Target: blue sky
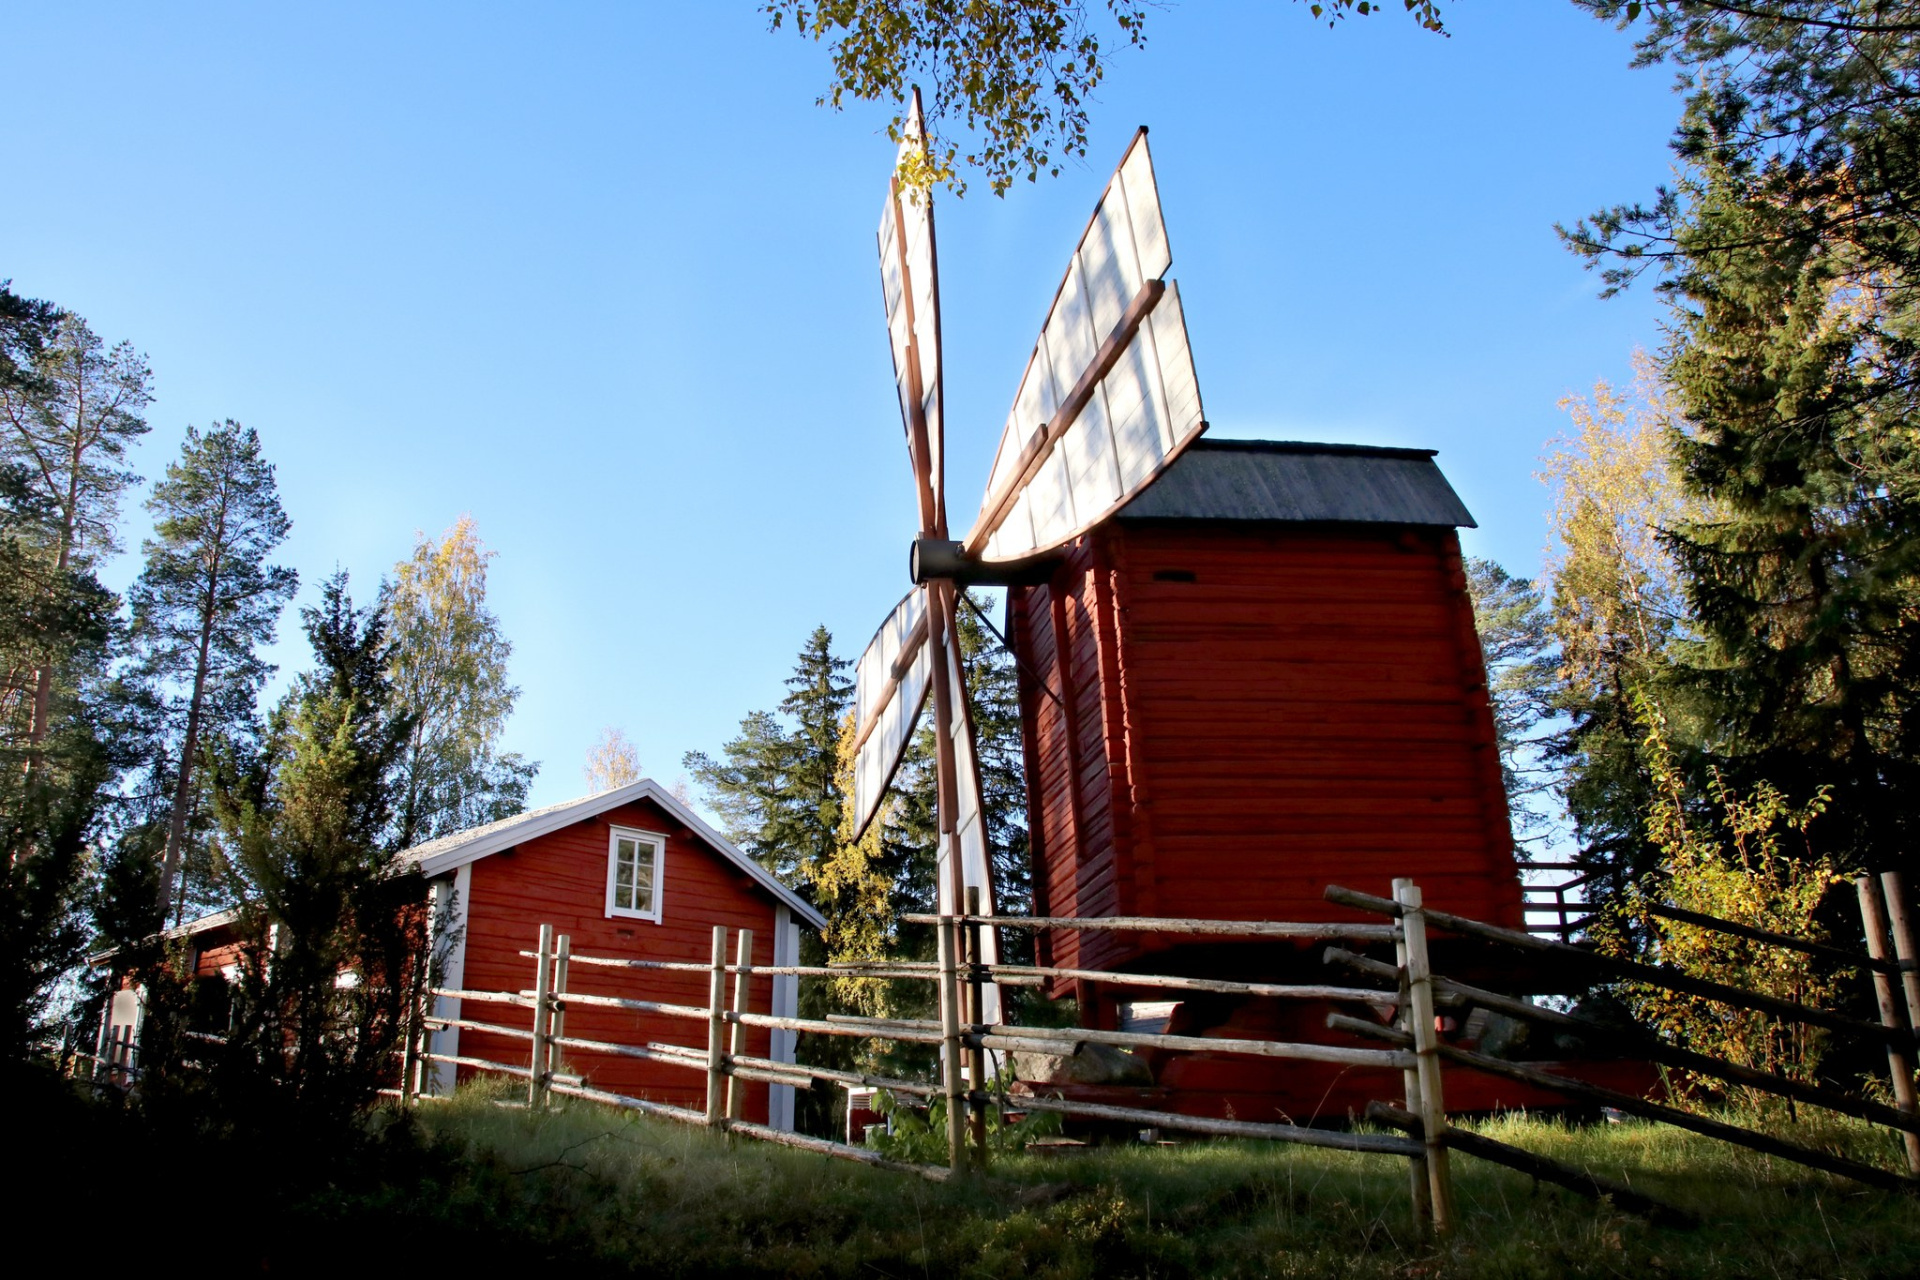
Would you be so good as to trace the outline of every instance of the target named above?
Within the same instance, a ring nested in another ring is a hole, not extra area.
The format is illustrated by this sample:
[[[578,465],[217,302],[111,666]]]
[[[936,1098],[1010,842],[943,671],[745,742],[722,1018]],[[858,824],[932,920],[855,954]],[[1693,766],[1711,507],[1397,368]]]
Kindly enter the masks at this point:
[[[139,470],[158,475],[188,425],[231,416],[261,430],[295,528],[281,558],[304,576],[303,601],[337,564],[368,589],[413,543],[469,512],[497,556],[490,585],[523,693],[508,745],[544,762],[535,803],[576,795],[585,751],[604,725],[622,726],[655,776],[674,779],[684,750],[715,750],[749,709],[773,705],[803,638],[824,622],[851,657],[903,591],[913,512],[881,311],[873,234],[892,156],[882,107],[816,108],[829,71],[825,49],[767,29],[754,0],[673,4],[36,5],[9,12],[9,197],[0,203],[0,275],[149,353],[159,389]],[[1550,230],[1599,206],[1646,195],[1670,173],[1665,141],[1678,109],[1667,70],[1630,70],[1626,38],[1551,0],[1461,0],[1440,40],[1393,13],[1324,28],[1297,5],[1254,0],[1156,7],[1146,49],[1113,57],[1085,163],[995,200],[984,187],[939,205],[951,490],[959,523],[970,516],[1027,352],[1073,244],[1135,125],[1148,124],[1203,393],[1214,435],[1429,446],[1479,521],[1467,550],[1535,573],[1545,533],[1536,457],[1564,421],[1556,402],[1602,377],[1624,382],[1632,348],[1659,345],[1662,309],[1647,289],[1608,302]],[[287,671],[307,658],[290,613],[276,657]],[[108,575],[122,587],[138,566],[127,556]]]

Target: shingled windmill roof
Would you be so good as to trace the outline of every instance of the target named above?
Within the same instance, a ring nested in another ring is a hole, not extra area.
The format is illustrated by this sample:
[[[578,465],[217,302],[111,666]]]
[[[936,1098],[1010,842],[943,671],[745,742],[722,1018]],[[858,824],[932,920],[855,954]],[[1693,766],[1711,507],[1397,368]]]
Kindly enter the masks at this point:
[[[1195,442],[1146,489],[1116,514],[1120,520],[1208,520],[1478,527],[1433,460],[1433,450],[1299,442],[1201,439]]]

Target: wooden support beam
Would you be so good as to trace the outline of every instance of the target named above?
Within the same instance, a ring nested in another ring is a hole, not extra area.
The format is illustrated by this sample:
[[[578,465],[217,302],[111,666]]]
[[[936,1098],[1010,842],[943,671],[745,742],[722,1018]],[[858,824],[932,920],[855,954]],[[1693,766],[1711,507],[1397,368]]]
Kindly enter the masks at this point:
[[[1670,1125],[1879,1188],[1913,1193],[1920,1192],[1920,1180],[1798,1145],[1604,1087],[1558,1076],[1531,1066],[1500,1060],[1442,1044],[1436,1049],[1439,1057],[1457,1064]],[[1328,1026],[1394,1043],[1404,1043],[1405,1034],[1395,1028],[1376,1025],[1334,1013],[1328,1017]]]
[[[1410,878],[1394,880],[1395,900],[1400,904],[1408,999],[1406,1010],[1416,1056],[1417,1101],[1410,1107],[1422,1120],[1433,1229],[1437,1236],[1450,1235],[1455,1222],[1445,1136],[1448,1131],[1438,1050],[1438,1041],[1422,891]]]
[[[1614,1059],[1642,1059],[1821,1107],[1898,1130],[1920,1132],[1920,1118],[1880,1103],[1727,1062],[1666,1043],[1650,1035],[1632,1036],[1618,1027],[1555,1010],[1448,978],[1435,976],[1437,994],[1576,1036]],[[1391,966],[1335,948],[1328,948],[1325,959],[1372,974]]]
[[[552,924],[542,924],[539,929],[535,981],[533,992],[533,1014],[528,1099],[529,1109],[539,1109],[544,1103],[543,1088],[549,1068],[547,1042],[554,933]]]
[[[712,927],[712,945],[710,965],[708,1020],[707,1081],[705,1121],[710,1127],[721,1128],[725,1126],[724,1091],[726,1036],[726,992],[727,928],[723,924]]]
[[[1862,874],[1855,882],[1868,952],[1876,960],[1887,960],[1889,927],[1880,893],[1881,885],[1871,874]],[[1889,1074],[1895,1103],[1902,1112],[1920,1115],[1920,1099],[1916,1098],[1913,1056],[1909,1041],[1905,1043],[1889,1042],[1886,1047]],[[1891,1030],[1907,1030],[1905,1013],[1887,972],[1876,968],[1872,976],[1881,1023]],[[1910,1131],[1903,1134],[1903,1144],[1910,1173],[1920,1174],[1920,1135]]]
[[[751,973],[752,930],[743,929],[738,932],[737,959],[732,1002],[728,1011],[735,1013],[748,1012]],[[726,1094],[726,1112],[730,1123],[742,1119],[744,1112],[744,1084],[729,1072]],[[735,1021],[732,1026],[729,1064],[746,1053],[747,1027],[742,1023]]]

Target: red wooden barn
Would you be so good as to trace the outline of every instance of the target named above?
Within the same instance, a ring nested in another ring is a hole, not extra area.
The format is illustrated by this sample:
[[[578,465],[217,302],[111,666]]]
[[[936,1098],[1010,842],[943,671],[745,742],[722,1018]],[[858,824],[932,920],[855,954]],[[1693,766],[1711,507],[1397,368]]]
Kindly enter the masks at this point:
[[[1455,528],[1474,523],[1426,450],[1200,439],[1126,507],[1068,547],[1043,580],[1009,589],[1009,638],[1020,659],[1036,914],[1312,921],[1363,918],[1322,899],[1331,881],[1384,894],[1395,876],[1415,877],[1431,906],[1521,928],[1522,904],[1489,699]],[[1328,980],[1317,945],[1203,944],[1177,938],[1062,931],[1041,939],[1040,963],[1067,967]],[[1158,1075],[1179,1106],[1270,1117],[1273,1108],[1297,1114],[1329,1097],[1325,1070],[1227,1059],[1166,1062]],[[1240,999],[1133,1006],[1128,991],[1073,981],[1054,993],[1076,995],[1088,1024],[1108,1027],[1167,1016],[1176,1032],[1285,1030],[1286,1019],[1323,1020],[1325,1011]],[[1300,1026],[1301,1039],[1327,1040],[1326,1031]]]
[[[576,955],[707,963],[713,926],[753,930],[753,962],[764,965],[798,964],[800,927],[825,928],[819,914],[663,788],[644,781],[435,839],[402,855],[433,883],[436,915],[450,920],[444,986],[457,989],[518,992],[532,987],[535,963],[519,953],[534,949],[542,923],[570,936]],[[622,1056],[567,1051],[566,1069],[584,1074],[592,1087],[698,1109],[705,1107],[705,1076],[684,1068]],[[705,1049],[706,1023],[577,1004],[566,1013],[568,1036],[629,1045],[663,1042]],[[704,974],[610,969],[575,963],[570,969],[570,991],[701,1006],[708,1000]],[[434,1035],[434,1053],[513,1064],[525,1062],[527,1040],[451,1027]],[[746,1118],[791,1128],[793,1100],[789,1086],[747,1085]],[[531,1028],[529,1009],[478,1003],[441,998],[435,1011],[442,1016]],[[751,1010],[796,1016],[796,978],[760,975],[750,985]],[[793,1061],[793,1033],[750,1030],[748,1053]],[[435,1087],[450,1092],[457,1073],[441,1063]],[[457,1080],[471,1079],[473,1068],[459,1067]]]

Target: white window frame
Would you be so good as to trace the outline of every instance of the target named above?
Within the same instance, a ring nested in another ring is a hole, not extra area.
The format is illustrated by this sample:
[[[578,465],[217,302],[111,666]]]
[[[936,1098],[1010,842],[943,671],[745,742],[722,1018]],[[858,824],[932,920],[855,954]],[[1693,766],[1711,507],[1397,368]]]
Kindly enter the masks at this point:
[[[658,924],[662,921],[664,867],[667,839],[663,833],[610,825],[605,906],[608,918],[638,919]],[[615,900],[619,841],[624,838],[650,844],[654,848],[651,891],[651,909],[645,911],[617,906]]]

